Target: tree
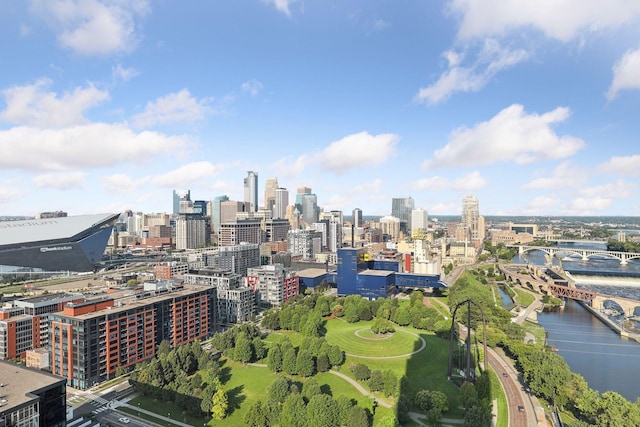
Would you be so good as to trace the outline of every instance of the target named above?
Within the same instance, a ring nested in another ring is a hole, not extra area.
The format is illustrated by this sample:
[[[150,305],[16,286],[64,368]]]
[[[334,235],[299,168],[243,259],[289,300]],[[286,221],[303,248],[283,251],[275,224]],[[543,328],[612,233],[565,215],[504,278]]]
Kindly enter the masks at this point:
[[[219,388],[214,394],[212,399],[213,405],[211,411],[213,419],[217,420],[221,420],[225,418],[227,414],[228,408],[228,398],[226,393],[223,388]]]
[[[459,401],[460,406],[466,409],[469,403],[472,399],[477,401],[478,397],[474,384],[470,382],[465,381],[460,388]]]
[[[491,423],[491,411],[489,405],[484,405],[476,398],[472,398],[467,401],[467,407],[464,414],[464,427],[488,427]]]
[[[280,376],[269,385],[267,389],[268,401],[269,404],[283,404],[289,394],[289,388],[290,384],[287,378]]]
[[[321,388],[319,384],[315,378],[308,378],[303,384],[302,391],[301,393],[303,398],[305,398],[307,402],[314,396],[322,393]]]
[[[266,311],[261,321],[261,325],[266,329],[274,331],[280,329],[280,316],[278,311],[274,309],[271,309]]]
[[[267,350],[261,338],[259,337],[255,337],[252,341],[253,352],[256,360],[260,360],[264,358],[267,354]]]
[[[247,427],[264,427],[268,425],[268,410],[265,405],[263,405],[262,401],[257,401],[250,407],[244,417],[244,422]]]
[[[353,406],[350,411],[347,423],[346,425],[350,427],[369,427],[370,424],[368,415],[366,410],[359,406]]]
[[[415,406],[425,413],[429,413],[431,411],[441,414],[448,411],[448,398],[443,392],[436,390],[421,390],[415,395],[414,402]]]
[[[296,370],[297,374],[304,377],[308,377],[312,376],[315,372],[315,363],[313,357],[309,351],[305,349],[299,351],[297,356],[296,363]]]
[[[340,422],[339,417],[339,409],[337,403],[329,396],[325,394],[319,394],[312,397],[307,405],[306,411],[307,419],[307,425],[317,427],[338,427]]]
[[[354,400],[344,395],[337,396],[336,402],[338,406],[339,410],[340,425],[346,426],[348,421],[349,415],[352,407],[355,403]]]
[[[304,401],[301,395],[296,393],[297,394],[290,394],[284,402],[280,416],[280,425],[283,427],[307,427],[307,422],[306,409]]]
[[[403,307],[398,308],[395,313],[395,317],[393,319],[394,322],[401,326],[408,326],[411,321],[411,317],[409,309],[405,306],[401,306]]]
[[[253,356],[253,351],[251,342],[245,333],[241,332],[237,337],[235,341],[234,355],[234,359],[243,363],[243,364],[248,362],[252,360]]]
[[[402,394],[398,396],[398,399],[396,405],[396,414],[397,420],[400,424],[404,424],[410,420],[409,414],[411,407],[411,403],[409,399],[406,395]]]
[[[349,323],[354,323],[359,321],[360,319],[357,305],[356,305],[352,303],[344,307],[344,316],[345,320]]]
[[[322,353],[317,357],[316,362],[316,367],[318,372],[325,372],[329,370],[330,366],[329,359],[326,353]]]
[[[296,365],[296,361],[297,357],[295,348],[290,347],[285,350],[283,357],[282,370],[289,375],[293,375],[297,374]]]
[[[340,347],[336,345],[334,345],[329,348],[328,357],[331,365],[333,366],[337,366],[341,365],[344,361],[344,354]]]
[[[360,363],[354,363],[356,364],[352,364],[349,368],[352,372],[353,373],[356,380],[361,381],[365,381],[369,379],[371,375],[371,372],[368,366],[364,364]]]
[[[385,396],[394,396],[397,391],[398,379],[394,372],[390,370],[386,370],[383,374],[384,379],[384,383],[383,392]]]
[[[274,372],[280,372],[282,369],[283,361],[283,357],[282,350],[280,344],[276,343],[272,344],[268,351],[267,358],[267,365],[270,370]]]
[[[383,390],[384,386],[384,378],[382,372],[379,370],[373,370],[372,372],[371,370],[371,375],[368,381],[368,385],[371,391],[378,391]]]

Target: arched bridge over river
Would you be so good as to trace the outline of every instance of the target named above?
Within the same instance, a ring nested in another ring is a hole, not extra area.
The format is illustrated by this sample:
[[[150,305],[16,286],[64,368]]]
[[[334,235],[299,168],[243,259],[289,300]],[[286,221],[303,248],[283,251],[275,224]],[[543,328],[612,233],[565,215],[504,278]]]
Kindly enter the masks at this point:
[[[540,274],[540,268],[532,267],[527,267],[527,274],[522,274],[523,267],[518,265],[518,270],[512,270],[503,266],[499,266],[500,271],[515,282],[523,286],[528,286],[534,290],[550,294],[559,297],[568,298],[584,302],[590,305],[593,309],[601,311],[612,307],[605,307],[605,302],[610,302],[616,305],[626,317],[633,317],[640,316],[640,300],[636,300],[593,292],[588,290],[577,288],[573,285],[555,283],[552,278],[544,274]]]
[[[581,257],[583,261],[587,261],[591,257],[597,256],[600,257],[614,258],[619,260],[621,265],[626,265],[630,259],[640,259],[640,253],[624,252],[612,251],[593,249],[584,249],[540,246],[518,245],[518,250],[519,256],[534,250],[543,251],[552,258],[559,254],[576,255]]]

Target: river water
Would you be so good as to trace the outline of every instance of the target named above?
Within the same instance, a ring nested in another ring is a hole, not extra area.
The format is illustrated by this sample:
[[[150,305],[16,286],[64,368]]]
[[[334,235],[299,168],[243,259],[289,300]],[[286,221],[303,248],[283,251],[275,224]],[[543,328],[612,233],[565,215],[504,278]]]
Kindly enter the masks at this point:
[[[617,392],[633,402],[640,397],[640,383],[636,368],[640,365],[640,343],[625,340],[589,312],[577,302],[568,300],[563,311],[539,314],[538,320],[547,332],[548,343],[555,347],[573,371],[583,376],[591,388],[604,392],[610,390]],[[563,268],[572,274],[577,287],[588,289],[603,293],[622,296],[640,300],[640,261],[630,261],[628,266],[620,266],[617,260],[600,259],[585,261],[567,256],[561,259]],[[513,262],[544,265],[545,259],[543,252],[535,251],[515,258]]]

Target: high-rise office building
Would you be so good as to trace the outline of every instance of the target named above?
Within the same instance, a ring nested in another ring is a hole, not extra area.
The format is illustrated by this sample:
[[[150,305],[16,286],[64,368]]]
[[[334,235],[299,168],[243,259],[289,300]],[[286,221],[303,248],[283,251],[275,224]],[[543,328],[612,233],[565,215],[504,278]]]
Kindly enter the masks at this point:
[[[313,190],[309,187],[300,187],[298,188],[297,189],[296,196],[295,205],[298,210],[299,213],[302,214],[302,196],[306,194],[311,194]]]
[[[215,197],[212,203],[212,210],[211,214],[213,231],[215,232],[219,229],[221,221],[221,206],[222,202],[229,201],[229,196],[225,195]]]
[[[180,213],[180,202],[184,200],[191,200],[190,197],[190,190],[173,190],[173,214],[177,214]]]
[[[484,240],[485,235],[484,230],[484,218],[479,215],[479,203],[477,198],[472,195],[468,195],[463,199],[461,223],[465,230],[467,240]]]
[[[247,176],[244,180],[244,202],[250,204],[250,211],[257,212],[258,208],[258,174],[253,171],[248,171]]]
[[[415,208],[414,201],[412,197],[399,197],[395,198],[392,198],[392,209],[391,216],[398,218],[400,221],[400,231],[406,234],[410,232],[411,228],[411,213]]]
[[[286,209],[289,203],[289,194],[287,188],[278,188],[275,192],[275,198],[272,212],[273,212],[272,219],[282,219],[286,217]]]
[[[206,220],[201,214],[191,213],[185,213],[183,214],[179,214],[176,219],[176,249],[194,249],[201,248],[207,245],[208,241],[207,242],[208,233]]]
[[[272,210],[275,203],[275,197],[276,191],[279,187],[277,177],[272,177],[267,179],[265,183],[264,198],[264,208],[268,210]]]
[[[428,225],[428,215],[426,210],[419,208],[412,211],[411,216],[411,232],[412,238],[417,239],[415,238],[421,239],[424,235],[427,229]]]
[[[302,204],[302,218],[305,223],[310,225],[318,221],[319,211],[317,203],[317,195],[308,193],[301,196]]]
[[[362,210],[358,208],[353,209],[352,218],[352,223],[354,227],[361,227],[363,223],[362,220]]]

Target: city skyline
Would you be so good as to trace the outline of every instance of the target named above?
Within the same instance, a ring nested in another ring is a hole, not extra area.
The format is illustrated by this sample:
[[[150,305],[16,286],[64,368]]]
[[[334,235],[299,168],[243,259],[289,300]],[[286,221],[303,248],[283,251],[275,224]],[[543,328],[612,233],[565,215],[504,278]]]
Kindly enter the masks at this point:
[[[230,200],[244,201],[243,181],[252,170],[260,177],[253,195],[263,207],[266,181],[272,177],[292,195],[298,187],[310,187],[324,211],[361,209],[364,216],[390,214],[390,199],[407,195],[431,215],[460,215],[460,201],[471,193],[481,201],[481,215],[603,215],[640,216],[640,124],[637,119],[640,102],[640,4],[629,2],[538,2],[530,4],[492,0],[408,1],[401,7],[381,0],[313,4],[294,0],[253,0],[179,4],[146,1],[116,2],[98,0],[1,2],[0,31],[0,213],[31,216],[39,212],[61,210],[73,215],[123,211],[172,212],[171,191],[189,188],[192,200],[212,200],[226,194]]]

